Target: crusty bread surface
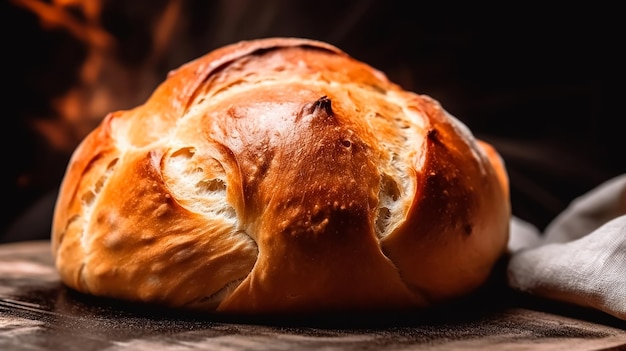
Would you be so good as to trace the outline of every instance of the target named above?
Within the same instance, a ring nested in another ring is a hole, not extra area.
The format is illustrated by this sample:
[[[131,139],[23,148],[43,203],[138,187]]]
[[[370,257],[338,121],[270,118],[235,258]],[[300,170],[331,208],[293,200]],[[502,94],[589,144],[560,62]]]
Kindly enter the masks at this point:
[[[432,306],[470,294],[486,282],[496,262],[506,251],[510,211],[507,173],[499,154],[492,146],[474,137],[468,128],[430,97],[407,91],[388,80],[384,74],[326,43],[298,38],[269,38],[236,43],[216,50],[171,72],[145,103],[130,110],[112,112],[81,142],[70,160],[56,203],[52,232],[53,252],[62,281],[69,287],[88,294],[179,308],[245,314],[398,309]]]

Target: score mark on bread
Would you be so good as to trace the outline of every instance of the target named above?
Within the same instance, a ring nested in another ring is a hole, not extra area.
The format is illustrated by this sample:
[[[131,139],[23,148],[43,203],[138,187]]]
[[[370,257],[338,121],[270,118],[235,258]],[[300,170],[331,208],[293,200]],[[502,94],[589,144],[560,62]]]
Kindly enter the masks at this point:
[[[222,313],[258,314],[382,310],[431,306],[469,294],[484,283],[506,248],[510,210],[506,171],[495,149],[474,137],[466,126],[449,114],[432,98],[403,90],[373,68],[326,43],[298,38],[270,38],[243,42],[220,48],[175,70],[144,104],[130,110],[111,113],[78,147],[70,160],[57,202],[52,231],[53,252],[63,283],[81,292],[113,298]]]

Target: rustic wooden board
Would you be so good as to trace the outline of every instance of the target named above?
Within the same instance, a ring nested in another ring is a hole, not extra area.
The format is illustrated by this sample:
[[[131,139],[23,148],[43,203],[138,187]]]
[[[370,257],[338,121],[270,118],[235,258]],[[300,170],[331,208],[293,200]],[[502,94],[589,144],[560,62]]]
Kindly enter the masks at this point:
[[[501,300],[480,299],[475,302],[482,305],[464,309],[448,309],[416,318],[408,316],[361,316],[357,318],[278,320],[248,320],[202,315],[193,315],[155,309],[85,296],[72,291],[61,284],[53,265],[48,241],[37,241],[0,245],[0,350],[186,350],[209,349],[246,350],[307,350],[312,349],[339,350],[388,350],[409,349],[444,350],[483,350],[488,348],[514,350],[626,350],[626,323],[602,314],[559,305],[546,301],[539,301],[509,296]]]

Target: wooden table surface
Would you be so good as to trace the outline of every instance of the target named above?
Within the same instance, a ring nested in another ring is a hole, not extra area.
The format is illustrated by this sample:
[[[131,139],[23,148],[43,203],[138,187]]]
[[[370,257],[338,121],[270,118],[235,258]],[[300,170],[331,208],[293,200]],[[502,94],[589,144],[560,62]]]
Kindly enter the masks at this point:
[[[153,309],[85,296],[70,290],[61,284],[52,262],[49,241],[39,241],[0,245],[0,350],[197,350],[201,349],[250,350],[401,350],[411,349],[440,350],[594,350],[626,350],[626,322],[595,312],[500,292],[489,299],[478,299],[474,308],[445,310],[418,318],[388,316],[384,317],[281,321],[228,319],[210,315],[193,315]]]

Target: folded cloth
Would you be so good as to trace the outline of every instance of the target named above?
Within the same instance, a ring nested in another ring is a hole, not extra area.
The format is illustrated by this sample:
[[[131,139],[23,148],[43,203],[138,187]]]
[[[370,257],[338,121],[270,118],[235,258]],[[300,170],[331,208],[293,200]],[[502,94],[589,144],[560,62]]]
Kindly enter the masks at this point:
[[[540,233],[536,228],[518,218],[513,218],[511,225],[511,238],[508,245],[511,255],[507,271],[510,288],[537,296],[599,310],[626,321],[626,175],[622,175],[606,182],[575,200]]]

